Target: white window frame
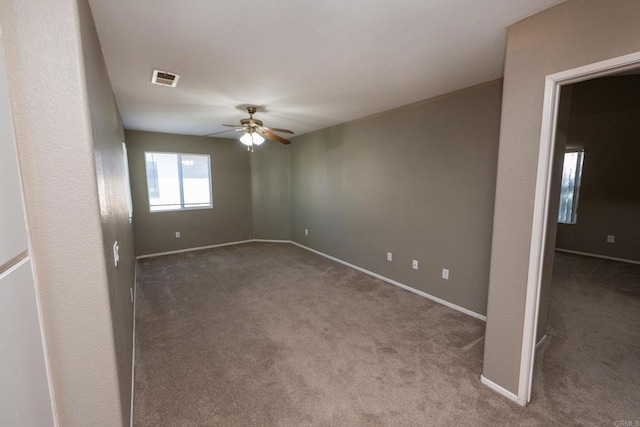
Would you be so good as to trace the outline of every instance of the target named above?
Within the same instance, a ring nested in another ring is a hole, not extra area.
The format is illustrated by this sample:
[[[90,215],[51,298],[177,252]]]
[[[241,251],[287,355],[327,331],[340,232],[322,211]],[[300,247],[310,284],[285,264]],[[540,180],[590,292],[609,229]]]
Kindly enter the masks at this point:
[[[576,224],[577,220],[577,213],[581,183],[584,161],[584,148],[573,148],[569,149],[566,149],[563,158],[563,179],[564,177],[564,161],[568,153],[578,153],[578,164],[575,172],[573,193],[571,206],[570,207],[570,216],[569,221],[561,220],[560,215],[560,210],[558,213],[558,224]],[[562,206],[562,203],[559,204],[559,210]],[[561,202],[562,200],[562,191],[561,193]]]
[[[212,209],[214,204],[213,193],[213,183],[211,163],[211,155],[204,153],[185,153],[161,151],[144,151],[144,162],[147,193],[147,200],[149,207],[149,213],[155,213],[198,210],[205,209]],[[179,207],[167,209],[153,210],[153,206],[150,199],[147,163],[147,154],[161,154],[165,155],[170,154],[176,155],[178,170],[178,181],[180,192],[180,203]],[[206,156],[208,169],[209,197],[210,203],[206,206],[185,206],[184,199],[184,187],[182,167],[182,156]]]

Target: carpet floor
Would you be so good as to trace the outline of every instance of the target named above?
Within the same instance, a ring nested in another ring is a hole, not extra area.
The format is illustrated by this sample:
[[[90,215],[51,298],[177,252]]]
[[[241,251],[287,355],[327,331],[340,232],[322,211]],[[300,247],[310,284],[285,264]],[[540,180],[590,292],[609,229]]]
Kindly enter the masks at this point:
[[[532,405],[545,407],[550,413],[572,413],[572,423],[584,425],[615,425],[640,426],[640,265],[557,252],[555,253],[547,336],[549,340],[537,350],[532,393]],[[628,424],[619,423],[615,421],[627,421]]]
[[[612,291],[627,296],[636,315],[626,323],[611,319],[605,323],[633,329],[624,338],[636,341],[617,345],[623,359],[609,360],[610,367],[583,365],[590,371],[574,373],[576,366],[561,366],[564,359],[573,363],[562,343],[570,333],[572,321],[585,331],[582,312],[552,303],[551,313],[553,325],[549,341],[539,349],[533,402],[524,409],[480,384],[485,323],[290,244],[251,243],[195,252],[139,260],[136,306],[136,357],[134,409],[134,426],[320,426],[485,425],[612,424],[618,420],[639,420],[638,401],[638,297],[631,293]],[[564,269],[560,276],[571,276],[571,261],[558,261]],[[574,310],[576,320],[558,322],[556,318]],[[601,373],[609,373],[617,379],[598,385]],[[621,390],[620,380],[633,379]],[[631,282],[640,278],[630,271]]]

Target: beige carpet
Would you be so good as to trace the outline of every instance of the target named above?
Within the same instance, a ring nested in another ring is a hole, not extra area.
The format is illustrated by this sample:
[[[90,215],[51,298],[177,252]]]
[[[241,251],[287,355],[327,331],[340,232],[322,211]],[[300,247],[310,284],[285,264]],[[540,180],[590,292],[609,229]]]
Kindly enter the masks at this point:
[[[538,350],[532,395],[533,407],[541,407],[553,414],[572,413],[573,423],[584,425],[624,425],[632,427],[640,426],[640,265],[612,261],[564,253],[556,252],[554,266],[549,321],[548,342]],[[615,424],[616,421],[627,421],[631,424]]]
[[[539,425],[613,422],[620,419],[640,419],[640,415],[622,411],[623,406],[592,408],[592,400],[576,402],[570,396],[580,384],[566,381],[557,395],[550,387],[557,387],[545,365],[564,356],[552,347],[561,339],[558,331],[542,349],[541,380],[536,383],[535,402],[524,409],[493,392],[479,382],[482,363],[484,323],[460,313],[289,244],[254,243],[142,260],[138,265],[136,367],[134,417],[135,426],[226,426],[457,425]],[[619,390],[599,390],[592,384],[584,396],[595,395],[597,400],[616,401]],[[630,386],[629,398],[637,398],[638,381]]]

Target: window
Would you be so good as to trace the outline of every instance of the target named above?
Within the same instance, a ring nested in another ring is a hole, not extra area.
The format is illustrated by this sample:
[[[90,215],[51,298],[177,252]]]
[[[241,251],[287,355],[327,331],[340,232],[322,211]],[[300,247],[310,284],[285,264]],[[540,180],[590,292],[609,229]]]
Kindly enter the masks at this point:
[[[577,215],[578,197],[583,164],[584,150],[572,150],[565,153],[564,158],[561,187],[560,203],[558,217],[558,223],[575,224]]]
[[[146,172],[150,212],[190,209],[212,208],[213,204],[211,178],[210,155],[192,154],[145,152]]]

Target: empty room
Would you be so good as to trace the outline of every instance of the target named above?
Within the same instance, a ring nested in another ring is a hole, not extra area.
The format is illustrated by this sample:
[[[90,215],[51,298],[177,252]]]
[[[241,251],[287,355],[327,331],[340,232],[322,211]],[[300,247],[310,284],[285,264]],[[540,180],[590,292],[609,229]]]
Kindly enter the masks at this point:
[[[634,0],[384,1],[321,2],[60,0],[55,2],[0,0],[0,426],[91,426],[506,425],[597,425],[636,426],[640,424],[639,256],[640,180],[637,173],[640,47],[640,3]]]

